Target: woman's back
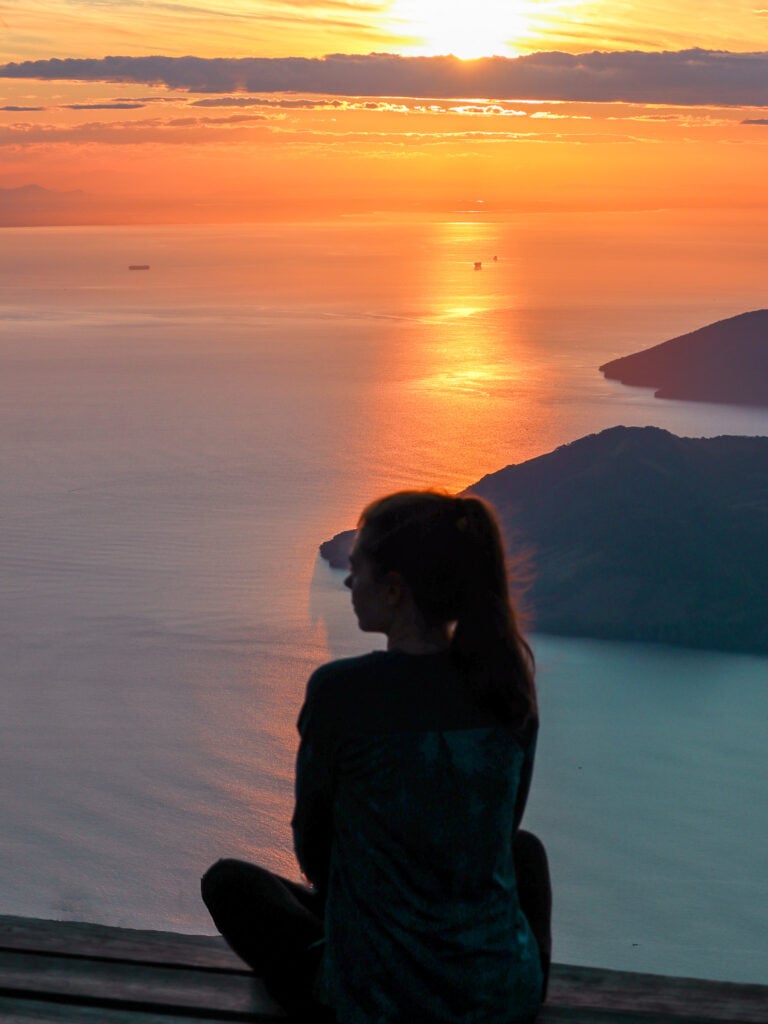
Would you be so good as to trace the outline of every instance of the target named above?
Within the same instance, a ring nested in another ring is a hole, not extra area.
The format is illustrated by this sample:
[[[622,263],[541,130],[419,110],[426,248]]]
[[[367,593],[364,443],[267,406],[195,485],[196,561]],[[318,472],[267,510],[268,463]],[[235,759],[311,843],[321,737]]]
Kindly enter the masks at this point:
[[[285,1007],[313,1021],[323,1010],[339,1024],[512,1024],[533,1019],[543,998],[549,961],[550,891],[546,855],[539,839],[518,829],[529,788],[538,722],[532,655],[510,598],[504,544],[493,511],[479,499],[426,492],[399,492],[369,504],[360,517],[346,582],[360,630],[386,634],[387,651],[329,663],[311,676],[301,714],[293,825],[296,854],[311,890],[243,861],[221,860],[203,878],[203,898],[230,945],[263,976],[268,988]]]
[[[326,895],[326,942],[320,992],[335,1009],[340,1021],[504,1023],[533,1016],[540,1002],[542,980],[538,949],[518,903],[512,848],[513,833],[521,817],[530,777],[535,741],[535,723],[518,732],[473,701],[448,652],[418,656],[391,650],[331,663],[312,676],[299,723],[302,739],[297,770],[297,800],[294,829],[297,854],[304,869]]]

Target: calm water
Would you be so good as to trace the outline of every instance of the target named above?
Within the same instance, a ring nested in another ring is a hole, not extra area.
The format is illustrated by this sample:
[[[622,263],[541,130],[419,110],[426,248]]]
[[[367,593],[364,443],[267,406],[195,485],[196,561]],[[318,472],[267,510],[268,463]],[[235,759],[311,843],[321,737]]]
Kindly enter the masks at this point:
[[[295,718],[308,672],[321,660],[371,646],[354,628],[339,576],[316,559],[317,543],[350,524],[369,497],[403,485],[463,487],[482,475],[615,423],[656,424],[686,435],[768,434],[768,411],[657,401],[649,393],[606,383],[595,368],[608,359],[744,310],[763,307],[768,245],[765,225],[713,213],[695,216],[529,218],[506,224],[366,224],[217,228],[4,230],[0,239],[1,635],[3,674],[0,912],[210,932],[196,894],[198,874],[220,853],[250,857],[293,874],[289,830]],[[768,869],[759,844],[768,832],[764,755],[768,659],[537,637],[544,728],[528,819],[550,848],[556,893],[556,957],[559,961],[757,981],[766,981]],[[127,272],[130,263],[150,263],[150,272]]]

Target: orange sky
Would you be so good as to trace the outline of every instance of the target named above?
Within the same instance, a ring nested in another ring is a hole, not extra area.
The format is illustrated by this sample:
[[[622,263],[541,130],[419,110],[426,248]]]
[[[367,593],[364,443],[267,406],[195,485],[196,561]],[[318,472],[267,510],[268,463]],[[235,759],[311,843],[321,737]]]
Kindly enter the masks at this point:
[[[162,216],[162,208],[200,218],[318,215],[393,209],[441,214],[469,210],[488,216],[510,209],[765,205],[768,159],[768,9],[742,2],[582,3],[577,0],[351,0],[193,3],[110,0],[25,0],[25,4],[0,3],[0,63],[41,62],[32,67],[0,70],[0,190],[36,183],[51,190],[82,189],[97,201],[142,202],[140,217]],[[416,57],[451,52],[460,56],[501,55],[502,78],[480,62],[419,62]],[[354,60],[299,61],[327,54],[361,55]],[[385,53],[409,57],[399,65],[366,55]],[[49,63],[70,58],[94,58],[90,66]],[[252,68],[236,58],[282,58]],[[119,75],[102,58],[125,55]],[[536,55],[559,50],[556,61]],[[695,48],[721,53],[677,53]]]
[[[355,53],[384,52],[432,54],[454,52],[459,56],[511,55],[545,49],[584,52],[594,49],[674,50],[695,47],[741,51],[763,49],[768,33],[768,14],[760,0],[591,0],[381,0],[218,0],[214,3],[183,0],[6,0],[0,3],[2,29],[1,60],[37,59],[46,57],[162,54],[228,57],[257,56],[320,56],[332,52]]]

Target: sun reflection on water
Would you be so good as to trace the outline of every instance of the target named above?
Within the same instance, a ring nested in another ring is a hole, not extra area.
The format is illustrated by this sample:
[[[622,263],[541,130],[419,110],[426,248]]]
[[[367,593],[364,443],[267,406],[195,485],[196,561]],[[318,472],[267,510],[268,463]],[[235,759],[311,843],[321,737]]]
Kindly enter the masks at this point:
[[[411,331],[408,345],[394,348],[388,386],[380,395],[387,408],[380,416],[388,420],[387,445],[399,448],[402,464],[426,471],[421,483],[460,488],[487,472],[509,462],[515,448],[513,438],[526,436],[539,415],[533,399],[541,398],[542,378],[533,371],[538,359],[530,344],[524,319],[519,314],[527,305],[522,254],[512,234],[507,233],[502,247],[496,225],[453,222],[436,226],[431,258],[410,269],[419,273],[418,288],[426,315]]]

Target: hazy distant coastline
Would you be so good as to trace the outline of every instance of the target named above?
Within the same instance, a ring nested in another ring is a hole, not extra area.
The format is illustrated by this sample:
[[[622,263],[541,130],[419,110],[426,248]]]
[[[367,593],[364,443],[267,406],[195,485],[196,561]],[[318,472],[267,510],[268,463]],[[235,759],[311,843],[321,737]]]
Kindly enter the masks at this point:
[[[608,379],[615,379],[626,385],[656,388],[655,397],[662,398],[750,405],[768,405],[768,308],[745,313],[719,321],[650,348],[606,363],[599,368]]]
[[[537,632],[675,644],[690,647],[761,653],[768,652],[768,554],[764,541],[768,533],[768,437],[681,438],[656,427],[616,427],[582,438],[545,455],[486,476],[465,491],[489,499],[498,510],[511,549],[529,557],[534,578],[525,598]],[[321,545],[320,553],[333,567],[344,568],[354,531],[346,531]]]
[[[64,191],[52,190],[34,183],[14,188],[0,188],[0,227],[58,227],[127,225],[144,224],[226,222],[247,219],[254,210],[244,210],[242,205],[224,200],[197,203],[190,200],[157,200],[130,198],[120,199],[97,195],[79,189]]]
[[[111,195],[77,189],[55,190],[32,183],[0,190],[0,227],[51,227],[197,225],[214,224],[352,222],[361,217],[369,221],[397,220],[439,223],[459,218],[498,224],[523,215],[562,217],[620,214],[631,218],[640,213],[647,215],[658,214],[660,208],[656,199],[620,196],[548,196],[512,195],[490,206],[459,189],[452,196],[429,195],[382,197],[349,193],[317,199],[308,194],[292,193],[278,197],[264,192],[231,193],[218,192],[195,195]],[[671,215],[687,217],[688,207],[674,204],[668,208]],[[743,208],[723,207],[725,211],[743,215]]]

